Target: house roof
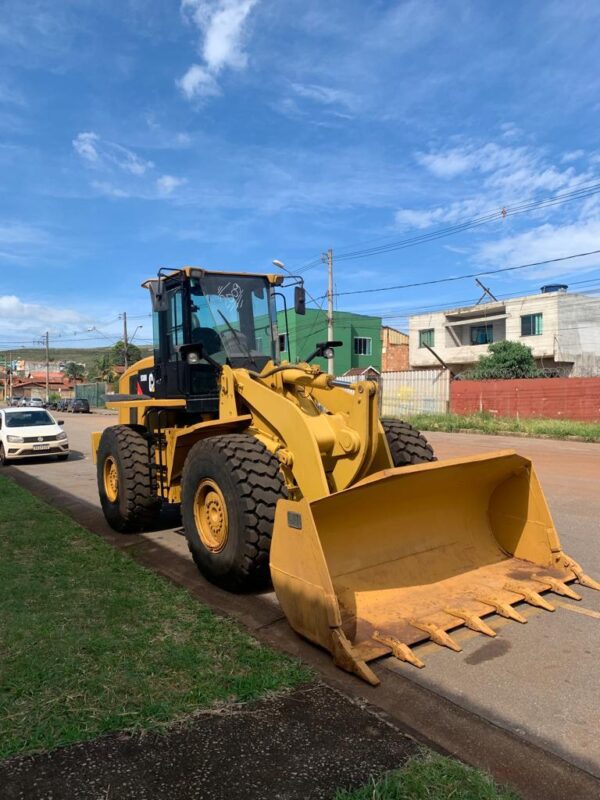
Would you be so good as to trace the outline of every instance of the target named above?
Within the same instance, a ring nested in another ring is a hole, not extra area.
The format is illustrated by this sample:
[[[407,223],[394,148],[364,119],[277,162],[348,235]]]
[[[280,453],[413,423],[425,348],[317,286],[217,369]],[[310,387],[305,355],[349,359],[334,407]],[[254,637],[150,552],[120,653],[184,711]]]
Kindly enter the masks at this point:
[[[379,370],[373,366],[370,366],[365,368],[359,368],[355,367],[348,370],[344,373],[342,377],[351,376],[359,376],[364,375],[370,372],[374,372],[378,374],[381,374]]]

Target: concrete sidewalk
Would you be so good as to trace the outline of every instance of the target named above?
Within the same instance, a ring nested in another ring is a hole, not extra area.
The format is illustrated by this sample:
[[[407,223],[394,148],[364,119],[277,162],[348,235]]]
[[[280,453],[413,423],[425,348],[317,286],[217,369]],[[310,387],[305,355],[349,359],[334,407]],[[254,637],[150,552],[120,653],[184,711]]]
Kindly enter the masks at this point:
[[[89,454],[89,432],[114,423],[114,419],[78,417],[65,420],[75,459],[63,464],[38,462],[11,468],[7,472],[122,549],[131,551],[139,560],[188,588],[191,594],[222,613],[235,617],[262,638],[316,666],[330,683],[382,707],[412,732],[469,762],[489,769],[499,781],[515,784],[525,797],[600,796],[600,738],[598,734],[600,675],[597,665],[600,615],[600,594],[582,588],[582,604],[557,598],[555,614],[524,607],[530,623],[524,626],[491,617],[491,624],[500,634],[493,641],[463,629],[458,635],[464,652],[456,654],[428,643],[416,649],[428,666],[421,671],[389,658],[379,661],[376,668],[383,685],[375,690],[334,668],[328,655],[303,641],[290,630],[272,593],[242,598],[220,591],[203,580],[190,560],[185,540],[172,529],[132,537],[115,534],[106,525],[99,509],[94,471]],[[599,577],[598,522],[600,518],[600,445],[464,435],[434,434],[430,437],[441,457],[510,448],[534,458],[560,533],[564,549],[583,563],[591,574]]]

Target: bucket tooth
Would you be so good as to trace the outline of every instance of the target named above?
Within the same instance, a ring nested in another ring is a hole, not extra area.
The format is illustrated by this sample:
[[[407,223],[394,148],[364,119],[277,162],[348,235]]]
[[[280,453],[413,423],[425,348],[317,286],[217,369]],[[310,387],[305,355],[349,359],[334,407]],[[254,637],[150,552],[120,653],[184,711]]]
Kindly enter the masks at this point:
[[[433,623],[429,623],[419,620],[411,620],[410,624],[414,627],[427,633],[433,642],[441,646],[444,646],[456,652],[462,652],[462,647],[449,636],[446,631]]]
[[[378,631],[375,631],[372,636],[374,640],[390,648],[393,656],[400,660],[411,664],[416,667],[421,668],[425,666],[424,662],[414,654],[410,647],[396,638],[390,635],[382,634]]]
[[[507,582],[504,586],[505,589],[521,596],[525,601],[531,605],[539,607],[551,612],[555,611],[555,607],[553,606],[538,593],[523,584],[516,582]]]
[[[472,630],[486,635],[492,637],[496,637],[496,632],[477,615],[465,609],[457,608],[444,608],[444,612],[450,615],[458,618],[462,620],[466,626]]]
[[[579,601],[583,598],[570,587],[562,581],[551,576],[533,575],[532,579],[549,588],[555,593]]]
[[[510,604],[503,601],[493,596],[482,595],[475,597],[477,601],[486,605],[493,607],[499,615],[505,618],[514,620],[522,624],[527,624],[527,619],[513,608]]]
[[[583,586],[600,591],[600,583],[596,581],[586,574],[583,571],[582,567],[575,561],[569,560],[566,566],[572,570],[578,583]]]

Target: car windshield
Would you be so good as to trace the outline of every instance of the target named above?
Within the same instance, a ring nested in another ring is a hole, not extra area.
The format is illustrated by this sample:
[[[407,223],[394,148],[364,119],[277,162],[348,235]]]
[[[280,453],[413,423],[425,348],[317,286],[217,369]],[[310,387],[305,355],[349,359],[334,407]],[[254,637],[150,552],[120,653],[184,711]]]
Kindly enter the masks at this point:
[[[53,425],[54,421],[50,415],[44,410],[29,410],[31,411],[11,412],[5,414],[6,424],[7,428],[14,428]]]
[[[202,342],[206,353],[222,364],[226,359],[247,361],[252,365],[262,367],[269,359],[274,357],[272,324],[269,287],[266,279],[256,276],[220,275],[191,280],[192,316],[192,342]]]

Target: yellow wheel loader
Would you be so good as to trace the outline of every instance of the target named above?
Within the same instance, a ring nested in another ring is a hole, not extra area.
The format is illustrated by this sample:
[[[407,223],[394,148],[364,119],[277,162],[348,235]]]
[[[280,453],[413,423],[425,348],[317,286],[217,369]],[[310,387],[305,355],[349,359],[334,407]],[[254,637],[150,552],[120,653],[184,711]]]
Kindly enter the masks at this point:
[[[173,271],[164,270],[143,285],[151,291],[155,353],[126,370],[109,405],[119,410],[119,424],[92,435],[101,504],[110,526],[125,533],[144,531],[155,525],[162,503],[179,504],[190,551],[202,575],[219,586],[236,593],[258,589],[272,583],[283,611],[294,630],[332,653],[335,663],[372,684],[379,683],[368,662],[389,654],[419,667],[424,665],[413,645],[429,639],[444,647],[461,650],[449,632],[462,624],[491,637],[496,633],[484,618],[494,613],[522,623],[527,620],[513,606],[523,601],[553,611],[544,594],[550,591],[578,599],[569,582],[600,589],[562,549],[531,461],[509,451],[438,462],[425,438],[404,421],[380,419],[377,384],[367,381],[344,385],[310,362],[340,342],[317,343],[313,355],[300,364],[281,360],[276,322],[276,299],[281,293],[282,276],[220,272],[188,267]],[[295,285],[295,313],[304,313],[304,287]]]

